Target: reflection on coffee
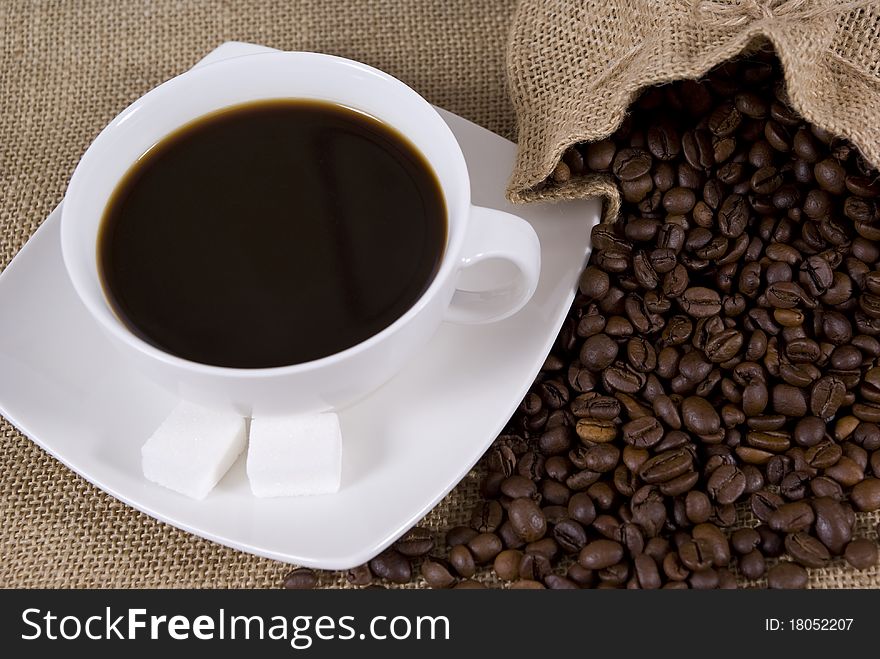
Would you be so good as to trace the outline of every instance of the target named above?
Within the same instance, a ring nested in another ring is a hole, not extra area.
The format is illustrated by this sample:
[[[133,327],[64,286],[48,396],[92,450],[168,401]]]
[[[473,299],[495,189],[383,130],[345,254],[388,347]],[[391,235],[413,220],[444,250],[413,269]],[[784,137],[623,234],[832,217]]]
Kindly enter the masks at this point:
[[[159,142],[138,160],[115,190],[105,212],[98,241],[98,257],[105,294],[117,315],[138,336],[170,354],[205,364],[243,368],[277,367],[309,361],[344,350],[379,332],[405,313],[427,289],[440,266],[447,234],[445,201],[438,180],[422,154],[396,130],[372,117],[342,106],[309,100],[276,100],[256,102],[225,109],[194,121]]]

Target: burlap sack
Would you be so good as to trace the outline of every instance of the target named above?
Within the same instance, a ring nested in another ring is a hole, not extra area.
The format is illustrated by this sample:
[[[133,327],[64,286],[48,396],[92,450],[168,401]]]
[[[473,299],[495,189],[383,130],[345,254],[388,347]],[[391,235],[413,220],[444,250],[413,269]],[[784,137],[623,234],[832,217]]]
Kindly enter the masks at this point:
[[[850,140],[874,166],[880,165],[880,4],[877,0],[847,1],[837,0],[522,0],[514,19],[508,49],[508,74],[512,100],[518,115],[519,152],[507,194],[513,202],[604,195],[606,220],[615,219],[620,206],[618,189],[606,175],[589,175],[555,187],[546,181],[566,149],[575,143],[596,141],[613,133],[622,121],[630,104],[643,88],[675,80],[699,77],[716,65],[767,39],[772,44],[783,66],[788,94],[793,107],[812,123]]]

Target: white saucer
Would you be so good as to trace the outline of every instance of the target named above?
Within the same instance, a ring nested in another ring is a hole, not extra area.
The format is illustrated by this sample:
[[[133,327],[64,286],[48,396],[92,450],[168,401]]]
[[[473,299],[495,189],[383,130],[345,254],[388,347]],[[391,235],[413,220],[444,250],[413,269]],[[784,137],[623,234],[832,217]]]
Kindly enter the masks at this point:
[[[59,208],[53,212],[0,277],[0,412],[33,441],[102,490],[153,517],[216,542],[269,558],[325,569],[344,569],[367,561],[413,525],[462,479],[503,428],[542,365],[573,299],[576,281],[587,257],[590,227],[599,219],[600,203],[594,200],[552,205],[511,206],[502,196],[514,159],[514,144],[466,120],[440,110],[462,146],[470,170],[474,203],[517,213],[532,223],[542,243],[542,272],[537,292],[524,310],[504,322],[480,326],[443,325],[424,352],[391,382],[340,416],[345,440],[342,486],[338,494],[303,498],[256,499],[249,490],[242,458],[204,501],[194,501],[146,481],[140,471],[140,446],[176,403],[172,396],[125,368],[75,295],[64,270],[59,247]],[[220,47],[201,62],[265,50],[248,44],[230,43]]]

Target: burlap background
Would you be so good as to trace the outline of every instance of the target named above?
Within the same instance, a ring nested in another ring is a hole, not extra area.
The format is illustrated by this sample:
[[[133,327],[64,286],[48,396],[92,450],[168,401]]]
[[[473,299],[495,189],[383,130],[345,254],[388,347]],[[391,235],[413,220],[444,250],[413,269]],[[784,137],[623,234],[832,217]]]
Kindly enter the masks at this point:
[[[574,198],[599,195],[606,198],[606,220],[614,220],[620,205],[617,188],[605,175],[591,175],[557,187],[543,185],[567,147],[575,143],[596,141],[613,133],[642,88],[679,79],[698,78],[714,66],[765,40],[773,45],[782,63],[791,104],[805,119],[853,142],[876,167],[880,161],[880,1],[864,0],[522,0],[511,28],[508,67],[512,101],[517,111],[519,152],[507,194],[514,201]]]
[[[504,47],[515,0],[380,1],[326,0],[176,2],[171,0],[108,2],[74,0],[45,2],[0,1],[0,268],[5,267],[60,199],[79,156],[103,125],[128,103],[163,80],[185,70],[222,41],[236,39],[282,48],[319,50],[359,59],[401,77],[432,101],[506,136],[513,136],[514,118],[504,87]],[[78,478],[0,419],[0,587],[278,587],[289,566],[227,549],[177,530],[131,510]],[[477,494],[478,473],[472,473],[424,521],[438,531],[466,520]],[[812,572],[813,586],[880,586],[880,568],[862,574],[836,568]],[[324,573],[321,585],[345,585],[340,575]]]

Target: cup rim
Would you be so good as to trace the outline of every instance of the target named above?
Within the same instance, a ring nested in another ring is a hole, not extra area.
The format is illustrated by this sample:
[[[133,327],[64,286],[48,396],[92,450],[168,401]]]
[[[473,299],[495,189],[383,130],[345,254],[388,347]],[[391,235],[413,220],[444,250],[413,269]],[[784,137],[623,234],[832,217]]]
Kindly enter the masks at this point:
[[[76,197],[80,188],[88,184],[83,181],[84,164],[90,164],[96,157],[97,148],[114,139],[118,126],[134,113],[145,116],[154,104],[163,102],[164,95],[187,85],[194,79],[211,75],[224,68],[260,66],[271,60],[304,67],[315,62],[351,69],[360,74],[365,73],[391,84],[425,110],[426,114],[435,119],[433,129],[439,131],[434,139],[445,141],[447,153],[457,162],[454,168],[455,199],[451,197],[449,188],[439,180],[446,204],[447,223],[454,214],[462,216],[457,220],[462,225],[456,236],[449,232],[440,266],[422,295],[404,313],[383,329],[364,340],[340,351],[314,360],[281,366],[257,368],[219,366],[194,361],[168,353],[143,339],[130,330],[112,310],[101,282],[96,247],[94,257],[87,271],[95,275],[102,291],[101,302],[96,302],[69,262],[73,257],[70,246],[75,230],[71,220],[64,222],[68,203],[63,204],[61,222],[61,252],[69,278],[78,296],[95,319],[117,339],[153,359],[203,375],[250,379],[289,375],[319,370],[350,358],[389,338],[419,314],[439,292],[456,266],[455,257],[464,241],[467,228],[470,199],[470,183],[465,159],[457,140],[449,127],[433,106],[418,93],[399,79],[369,65],[342,57],[306,51],[280,51],[244,55],[195,67],[157,86],[138,98],[108,123],[86,150],[71,177],[65,198]],[[230,103],[207,110],[202,116],[240,103]],[[133,164],[134,160],[115,179],[114,186],[118,184]],[[198,117],[181,121],[172,131],[192,121]],[[283,98],[315,98],[307,95],[300,96],[291,95]],[[283,97],[266,94],[265,99]],[[405,137],[410,136],[395,126]]]

